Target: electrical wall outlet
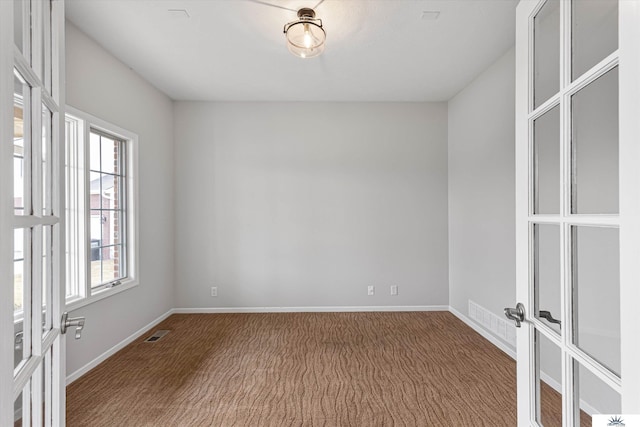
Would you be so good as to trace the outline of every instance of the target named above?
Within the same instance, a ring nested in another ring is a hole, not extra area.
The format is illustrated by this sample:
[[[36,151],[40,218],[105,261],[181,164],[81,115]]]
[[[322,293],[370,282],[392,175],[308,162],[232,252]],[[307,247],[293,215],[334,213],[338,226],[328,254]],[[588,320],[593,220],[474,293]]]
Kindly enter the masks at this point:
[[[218,291],[217,287],[211,287],[211,297],[217,297],[218,295]]]
[[[398,286],[396,285],[391,285],[390,288],[390,295],[395,296],[399,295],[398,294]]]
[[[368,286],[367,291],[368,296],[373,296],[375,293],[375,287],[373,286]]]

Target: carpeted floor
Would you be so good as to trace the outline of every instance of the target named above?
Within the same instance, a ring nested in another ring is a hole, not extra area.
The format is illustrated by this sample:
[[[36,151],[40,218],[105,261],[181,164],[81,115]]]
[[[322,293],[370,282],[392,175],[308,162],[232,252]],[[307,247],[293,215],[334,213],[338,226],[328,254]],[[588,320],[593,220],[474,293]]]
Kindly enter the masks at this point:
[[[69,426],[340,426],[516,426],[515,362],[448,312],[386,312],[382,313],[174,314],[153,329],[169,329],[170,333],[155,343],[142,342],[150,333],[128,346],[67,388],[67,421]],[[549,388],[543,392],[545,427],[560,425],[560,396]],[[590,425],[590,418],[585,414],[580,426]]]

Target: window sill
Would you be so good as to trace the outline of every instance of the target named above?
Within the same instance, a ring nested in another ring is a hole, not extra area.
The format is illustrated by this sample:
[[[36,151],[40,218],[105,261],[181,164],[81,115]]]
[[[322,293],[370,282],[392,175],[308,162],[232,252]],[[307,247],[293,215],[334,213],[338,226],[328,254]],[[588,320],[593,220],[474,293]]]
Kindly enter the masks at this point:
[[[66,303],[66,311],[71,312],[83,307],[133,288],[139,285],[139,281],[136,279],[123,280],[121,285],[100,290],[94,294],[87,298],[72,299],[68,299]]]

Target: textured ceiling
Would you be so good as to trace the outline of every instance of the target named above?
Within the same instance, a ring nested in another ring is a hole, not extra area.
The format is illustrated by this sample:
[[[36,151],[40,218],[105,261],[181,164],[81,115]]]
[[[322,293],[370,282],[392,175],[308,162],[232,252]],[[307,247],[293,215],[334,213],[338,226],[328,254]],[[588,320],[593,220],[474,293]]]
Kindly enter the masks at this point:
[[[67,18],[118,58],[175,100],[278,101],[447,101],[510,47],[514,42],[516,0],[324,0],[316,10],[317,17],[322,19],[327,33],[327,48],[320,57],[305,60],[293,56],[287,51],[282,25],[297,18],[295,12],[280,8],[314,7],[320,0],[261,0],[281,7],[272,7],[249,0],[67,0]],[[440,11],[438,19],[421,19],[424,11]],[[170,9],[185,9],[189,14],[171,12]]]

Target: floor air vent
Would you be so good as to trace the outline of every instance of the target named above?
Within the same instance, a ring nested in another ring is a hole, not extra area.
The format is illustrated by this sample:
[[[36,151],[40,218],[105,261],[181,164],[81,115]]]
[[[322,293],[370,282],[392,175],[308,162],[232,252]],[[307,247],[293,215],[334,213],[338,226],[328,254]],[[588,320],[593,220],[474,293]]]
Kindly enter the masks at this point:
[[[151,336],[144,341],[147,342],[155,342],[159,340],[171,331],[167,330],[158,330]]]

